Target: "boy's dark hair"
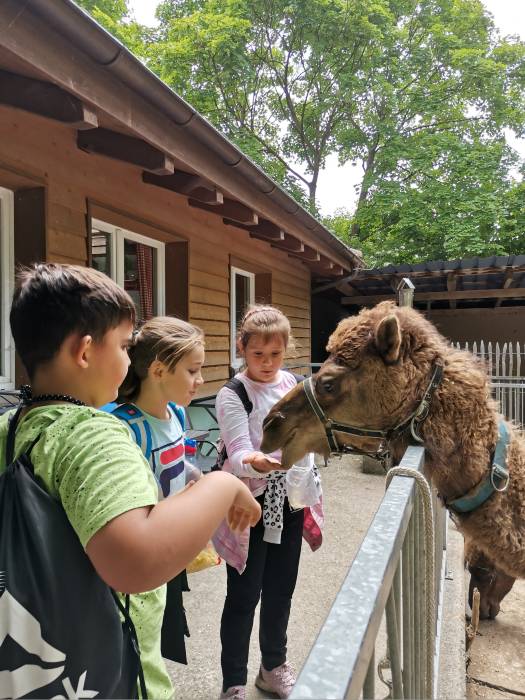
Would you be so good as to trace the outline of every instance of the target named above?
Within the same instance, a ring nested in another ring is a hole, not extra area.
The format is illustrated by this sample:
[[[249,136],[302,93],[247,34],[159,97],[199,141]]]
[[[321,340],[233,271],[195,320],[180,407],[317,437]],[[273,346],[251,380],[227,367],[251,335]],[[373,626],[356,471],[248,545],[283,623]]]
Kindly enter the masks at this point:
[[[135,307],[130,296],[106,275],[94,269],[80,266],[52,263],[38,263],[28,267],[19,269],[10,314],[10,325],[16,349],[30,378],[34,377],[36,369],[51,360],[59,350],[66,338],[73,333],[92,336],[95,341],[100,341],[107,332],[126,320],[135,323]]]

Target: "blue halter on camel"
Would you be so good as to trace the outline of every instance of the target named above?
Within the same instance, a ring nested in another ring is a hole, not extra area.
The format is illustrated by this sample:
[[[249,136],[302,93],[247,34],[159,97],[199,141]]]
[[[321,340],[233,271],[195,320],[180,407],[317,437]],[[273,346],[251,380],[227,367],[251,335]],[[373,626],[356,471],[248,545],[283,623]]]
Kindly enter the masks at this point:
[[[450,501],[445,501],[446,507],[458,514],[463,514],[471,512],[479,507],[488,500],[493,493],[498,492],[503,492],[508,488],[510,477],[508,469],[506,465],[506,456],[509,443],[510,437],[507,427],[504,421],[500,419],[498,427],[498,438],[492,462],[486,475],[479,483],[464,495]]]

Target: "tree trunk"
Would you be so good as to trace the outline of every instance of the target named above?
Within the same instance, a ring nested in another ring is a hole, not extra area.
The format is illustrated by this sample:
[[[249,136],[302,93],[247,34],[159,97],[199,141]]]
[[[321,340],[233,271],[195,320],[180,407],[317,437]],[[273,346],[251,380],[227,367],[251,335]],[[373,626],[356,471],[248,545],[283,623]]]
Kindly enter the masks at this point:
[[[358,200],[355,214],[356,216],[366,201],[372,182],[372,177],[377,150],[378,142],[378,137],[376,137],[372,146],[368,149],[368,153]],[[351,227],[351,236],[359,240],[364,240],[360,225],[357,223],[353,223]]]
[[[316,194],[318,182],[319,172],[319,168],[317,168],[313,174],[311,179],[308,185],[309,193],[309,208],[312,213],[316,212]]]

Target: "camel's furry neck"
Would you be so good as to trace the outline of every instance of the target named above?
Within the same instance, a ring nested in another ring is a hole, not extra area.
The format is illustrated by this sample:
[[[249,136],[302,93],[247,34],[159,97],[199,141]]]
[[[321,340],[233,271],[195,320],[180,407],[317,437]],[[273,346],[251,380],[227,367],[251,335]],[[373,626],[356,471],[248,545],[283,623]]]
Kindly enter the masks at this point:
[[[433,398],[431,409],[422,431],[425,441],[429,474],[438,490],[445,498],[450,499],[464,494],[482,479],[491,461],[498,434],[497,424],[498,416],[495,404],[491,397],[485,368],[477,363],[469,354],[452,349],[444,361],[444,375],[442,383]]]

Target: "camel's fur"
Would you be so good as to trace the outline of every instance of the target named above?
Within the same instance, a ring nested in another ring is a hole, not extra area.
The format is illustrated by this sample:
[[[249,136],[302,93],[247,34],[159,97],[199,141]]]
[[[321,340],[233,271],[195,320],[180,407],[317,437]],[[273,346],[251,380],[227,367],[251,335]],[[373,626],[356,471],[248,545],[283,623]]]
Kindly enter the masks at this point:
[[[453,348],[423,316],[412,309],[385,302],[342,321],[331,336],[327,346],[330,356],[317,374],[315,387],[319,402],[331,418],[358,426],[384,429],[398,424],[414,410],[427,386],[436,360],[444,364],[444,378],[432,399],[429,415],[421,427],[426,453],[428,474],[440,494],[448,501],[463,495],[480,482],[487,472],[497,440],[499,415],[492,399],[485,366],[469,353]],[[514,577],[525,577],[525,442],[516,428],[508,424],[510,435],[507,464],[510,472],[510,485],[504,493],[496,493],[482,506],[471,514],[458,516],[459,527],[501,570]],[[327,445],[322,426],[307,405],[304,393],[299,386],[281,400],[268,415],[262,448],[265,452],[282,446],[284,467],[294,462],[307,451],[326,451]],[[377,442],[338,434],[339,441],[371,450],[377,448]],[[391,444],[395,459],[400,459],[410,441],[406,434]]]

